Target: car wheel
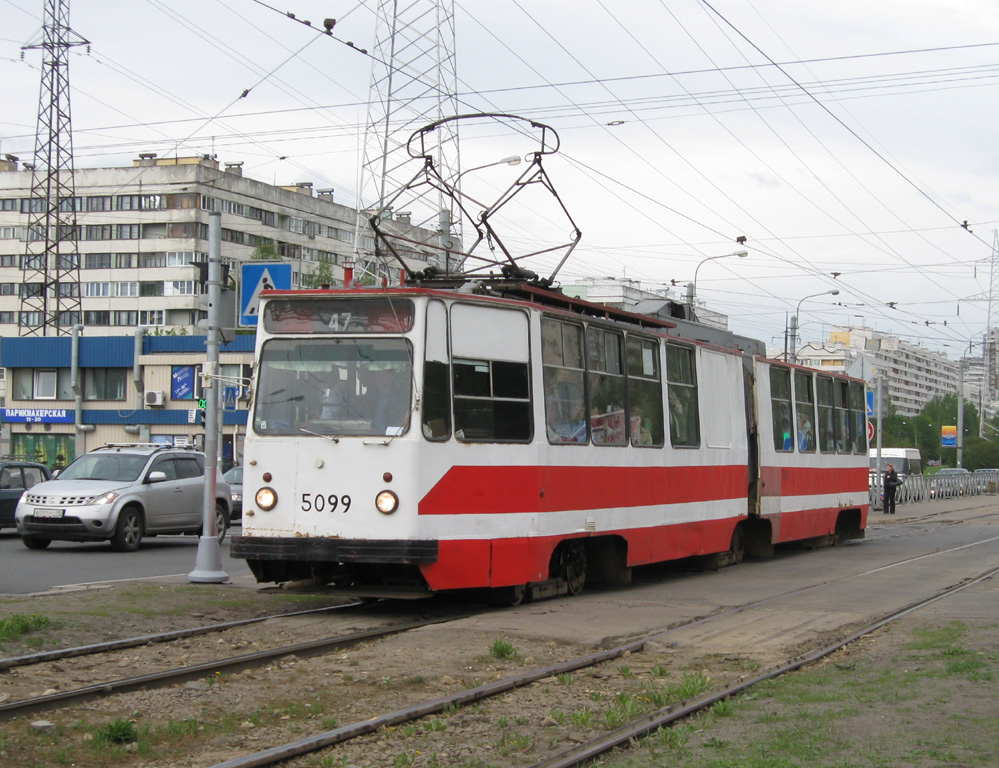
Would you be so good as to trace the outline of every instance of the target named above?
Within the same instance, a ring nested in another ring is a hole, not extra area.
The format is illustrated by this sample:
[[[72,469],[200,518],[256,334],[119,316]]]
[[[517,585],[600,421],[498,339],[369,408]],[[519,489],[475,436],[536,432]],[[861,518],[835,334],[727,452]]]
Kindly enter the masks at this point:
[[[29,549],[36,550],[46,549],[51,543],[51,539],[34,536],[22,536],[22,544]]]
[[[139,512],[133,508],[126,508],[120,512],[113,536],[111,538],[111,546],[113,550],[121,552],[132,552],[138,549],[142,536],[142,521]]]
[[[216,537],[220,543],[224,540],[228,526],[228,519],[226,510],[223,503],[217,501],[215,508],[215,523]],[[204,535],[203,526],[198,535]]]

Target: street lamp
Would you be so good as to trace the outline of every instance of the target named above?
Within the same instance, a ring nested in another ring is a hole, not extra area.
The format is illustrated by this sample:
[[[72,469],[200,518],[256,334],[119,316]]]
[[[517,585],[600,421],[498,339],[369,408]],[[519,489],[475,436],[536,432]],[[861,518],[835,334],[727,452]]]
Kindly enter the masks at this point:
[[[704,264],[710,261],[734,256],[740,258],[748,257],[748,252],[744,250],[735,252],[706,258],[699,263],[695,269],[694,277],[693,281],[687,284],[687,295],[686,297],[688,309],[688,319],[693,319],[694,300],[696,295],[696,289],[697,275],[700,268]]]
[[[797,304],[795,314],[791,317],[790,330],[790,354],[792,363],[797,363],[797,341],[798,315],[802,304],[805,300],[825,295],[839,295],[839,289],[832,289],[830,290],[814,294],[803,297]]]

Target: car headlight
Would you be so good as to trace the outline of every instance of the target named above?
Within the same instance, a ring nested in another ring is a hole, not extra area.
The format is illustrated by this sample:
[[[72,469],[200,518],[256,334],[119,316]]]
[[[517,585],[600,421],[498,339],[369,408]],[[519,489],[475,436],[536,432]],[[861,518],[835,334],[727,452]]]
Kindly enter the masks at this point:
[[[255,501],[258,507],[263,510],[268,511],[274,508],[277,503],[277,495],[275,490],[269,487],[263,487],[256,492]]]
[[[393,491],[385,490],[377,494],[375,501],[376,507],[382,514],[392,514],[397,510],[399,503],[398,497]]]
[[[92,504],[105,505],[113,503],[119,496],[118,492],[109,492],[93,497],[88,501]]]

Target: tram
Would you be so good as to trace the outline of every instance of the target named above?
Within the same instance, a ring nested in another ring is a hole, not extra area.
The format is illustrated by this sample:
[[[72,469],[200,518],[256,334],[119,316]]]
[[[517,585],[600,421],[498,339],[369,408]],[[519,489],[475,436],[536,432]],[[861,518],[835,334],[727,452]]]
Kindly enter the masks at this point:
[[[580,592],[587,583],[628,584],[636,566],[702,555],[717,565],[740,562],[746,553],[766,555],[778,544],[796,541],[822,545],[864,536],[868,513],[868,454],[863,381],[766,359],[763,344],[686,319],[634,314],[571,298],[521,269],[505,268],[498,276],[408,275],[404,285],[326,290],[265,291],[261,296],[254,379],[245,448],[243,534],[232,539],[231,555],[245,559],[259,582],[311,581],[363,595],[422,595],[448,590],[487,588],[507,600]]]

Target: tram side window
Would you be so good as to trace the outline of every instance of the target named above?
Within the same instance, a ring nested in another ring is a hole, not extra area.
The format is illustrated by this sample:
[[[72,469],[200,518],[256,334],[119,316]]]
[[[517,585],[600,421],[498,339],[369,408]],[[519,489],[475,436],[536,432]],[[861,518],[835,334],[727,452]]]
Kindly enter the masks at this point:
[[[836,445],[838,453],[853,453],[854,437],[853,433],[855,425],[851,419],[849,408],[849,382],[836,380],[834,384],[835,402],[835,413]]]
[[[664,443],[664,430],[661,377],[660,373],[659,346],[655,340],[629,336],[627,342],[628,404],[628,412],[632,445],[662,447]]]
[[[586,331],[586,354],[587,358],[590,412],[590,430],[594,445],[625,445],[628,439],[625,421],[625,379],[622,361],[622,336],[618,333],[591,326]]]
[[[867,454],[866,431],[866,409],[863,385],[856,383],[849,383],[849,402],[851,419],[854,426],[853,439],[853,452],[857,454]]]
[[[698,447],[700,443],[697,385],[694,349],[675,345],[667,345],[666,350],[667,380],[667,391],[669,406],[669,420],[671,445],[675,447]]]
[[[544,317],[541,324],[542,343],[543,380],[545,403],[546,427],[549,443],[583,444],[588,441],[584,378],[582,328],[578,325]]]
[[[788,452],[793,451],[794,443],[792,428],[791,392],[791,377],[789,369],[773,366],[770,370],[770,379],[772,410],[773,442],[775,451]]]
[[[454,419],[455,437],[465,442],[526,442],[531,439],[530,398],[528,363],[487,360],[468,360],[454,359],[453,363],[454,373]]]
[[[836,438],[834,428],[833,397],[833,379],[820,375],[816,380],[817,388],[818,422],[818,437],[820,450],[824,453],[834,453],[836,449]]]
[[[797,444],[799,452],[814,452],[816,448],[815,432],[813,425],[815,419],[813,383],[812,374],[800,371],[796,371],[794,375],[794,386],[796,418],[796,430]]]

